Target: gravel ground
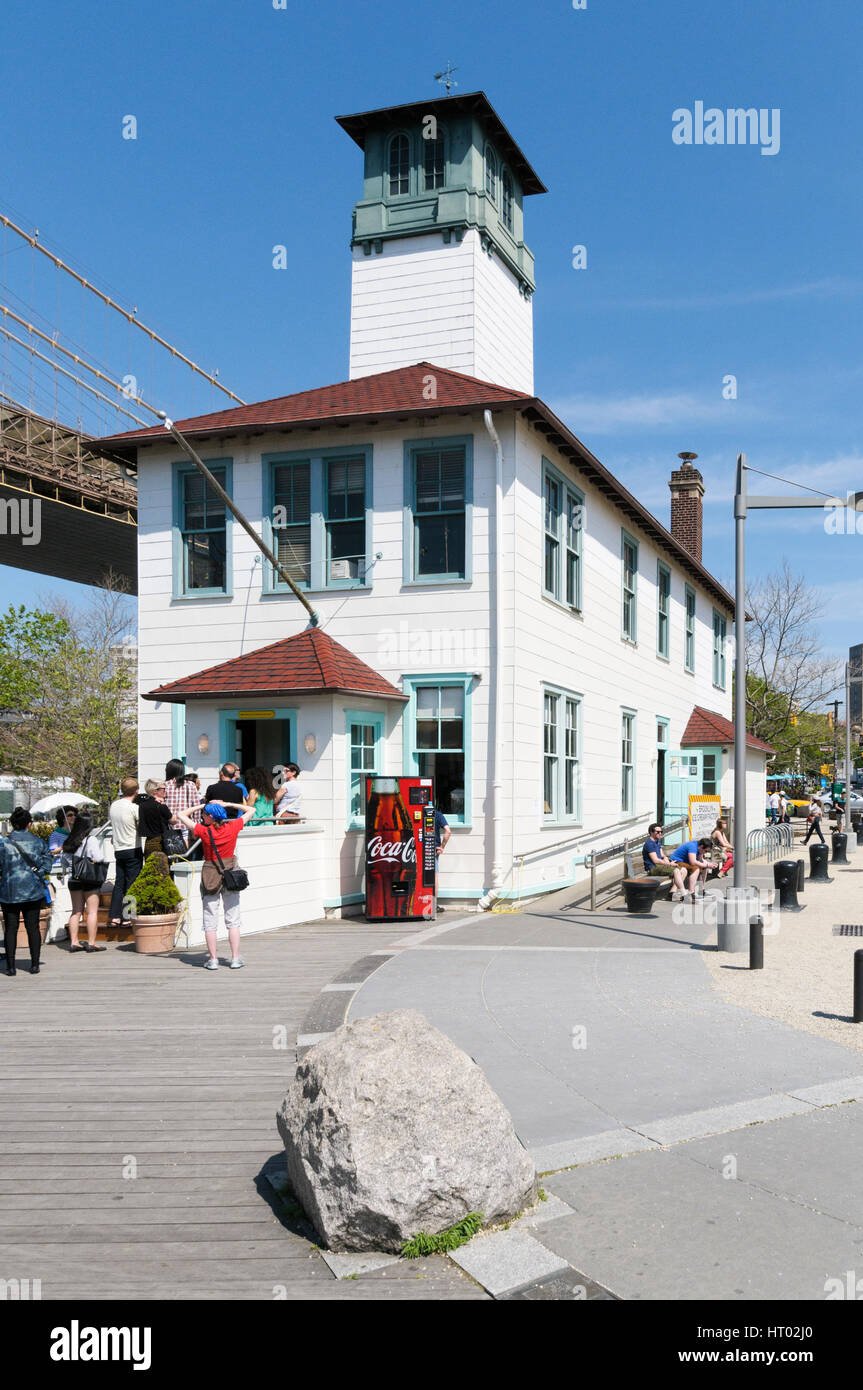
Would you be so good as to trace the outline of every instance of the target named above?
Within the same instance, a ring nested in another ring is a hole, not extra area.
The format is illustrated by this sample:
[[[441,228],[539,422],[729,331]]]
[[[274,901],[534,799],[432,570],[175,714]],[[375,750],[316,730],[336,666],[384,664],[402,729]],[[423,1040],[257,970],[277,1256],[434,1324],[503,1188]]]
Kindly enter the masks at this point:
[[[831,885],[811,885],[808,881],[808,853],[797,838],[789,856],[807,860],[807,885],[800,901],[806,904],[804,912],[782,914],[777,934],[765,936],[763,971],[749,971],[747,956],[705,952],[704,958],[719,990],[728,1001],[800,1029],[863,1051],[863,1024],[853,1024],[853,951],[863,948],[863,938],[832,936],[832,926],[842,923],[863,923],[863,847],[849,847],[850,868],[830,866]]]

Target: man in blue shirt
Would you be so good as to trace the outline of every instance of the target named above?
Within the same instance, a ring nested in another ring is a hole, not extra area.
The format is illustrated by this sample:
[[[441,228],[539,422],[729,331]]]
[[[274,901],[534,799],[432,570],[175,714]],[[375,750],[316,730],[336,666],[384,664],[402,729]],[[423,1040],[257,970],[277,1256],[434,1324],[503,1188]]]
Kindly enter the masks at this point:
[[[672,865],[679,866],[682,874],[688,873],[688,891],[684,891],[682,881],[678,887],[677,873],[675,873],[675,898],[680,892],[684,899],[694,893],[702,874],[706,880],[711,866],[703,857],[705,852],[711,851],[712,843],[710,839],[704,838],[699,840],[689,840],[676,847],[669,858]]]

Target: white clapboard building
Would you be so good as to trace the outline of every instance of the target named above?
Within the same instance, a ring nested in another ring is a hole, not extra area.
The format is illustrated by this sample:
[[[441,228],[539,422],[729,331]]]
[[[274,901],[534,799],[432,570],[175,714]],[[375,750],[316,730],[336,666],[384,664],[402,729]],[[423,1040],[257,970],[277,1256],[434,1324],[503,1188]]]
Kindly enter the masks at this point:
[[[114,437],[110,446],[137,463],[139,483],[140,771],[149,776],[178,754],[208,782],[227,758],[246,766],[298,762],[305,820],[297,829],[245,832],[243,857],[271,887],[245,914],[253,926],[277,926],[323,911],[356,910],[363,892],[361,774],[370,770],[431,776],[453,833],[443,864],[441,897],[487,906],[499,892],[526,897],[579,880],[586,852],[685,811],[690,793],[716,793],[732,803],[731,597],[701,563],[702,478],[689,456],[670,475],[671,522],[667,530],[534,394],[532,352],[533,259],[524,242],[524,205],[545,188],[483,94],[474,93],[362,113],[339,121],[364,153],[364,193],[353,212],[350,380],[177,423],[309,598],[317,626],[161,427]],[[766,747],[753,742],[749,752],[752,821],[762,821]]]

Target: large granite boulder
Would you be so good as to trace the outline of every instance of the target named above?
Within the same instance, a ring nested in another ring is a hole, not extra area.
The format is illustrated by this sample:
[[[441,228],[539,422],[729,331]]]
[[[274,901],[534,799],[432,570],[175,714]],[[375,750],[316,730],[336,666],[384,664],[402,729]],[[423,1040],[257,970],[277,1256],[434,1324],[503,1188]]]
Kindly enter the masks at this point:
[[[536,1197],[535,1166],[516,1136],[510,1116],[476,1064],[417,1011],[397,1010],[348,1023],[305,1054],[276,1119],[286,1150],[288,1179],[295,1195],[326,1245],[333,1250],[399,1250],[403,1242],[422,1230],[437,1234],[473,1211],[483,1212],[484,1225],[514,1217]]]

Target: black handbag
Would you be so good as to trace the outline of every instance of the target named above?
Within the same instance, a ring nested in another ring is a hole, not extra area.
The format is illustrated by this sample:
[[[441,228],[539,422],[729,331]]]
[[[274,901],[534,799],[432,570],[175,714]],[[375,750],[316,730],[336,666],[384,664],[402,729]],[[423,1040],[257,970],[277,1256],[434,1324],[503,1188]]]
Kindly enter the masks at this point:
[[[181,831],[175,828],[167,827],[162,832],[162,848],[166,855],[172,857],[187,856],[187,847],[185,839]]]
[[[101,862],[97,862],[85,854],[72,854],[70,879],[86,887],[98,888],[104,883],[107,873],[107,865]]]
[[[216,846],[211,827],[207,826],[212,850],[222,876],[222,885],[227,892],[240,892],[249,886],[249,877],[245,870],[235,867],[226,869]]]

